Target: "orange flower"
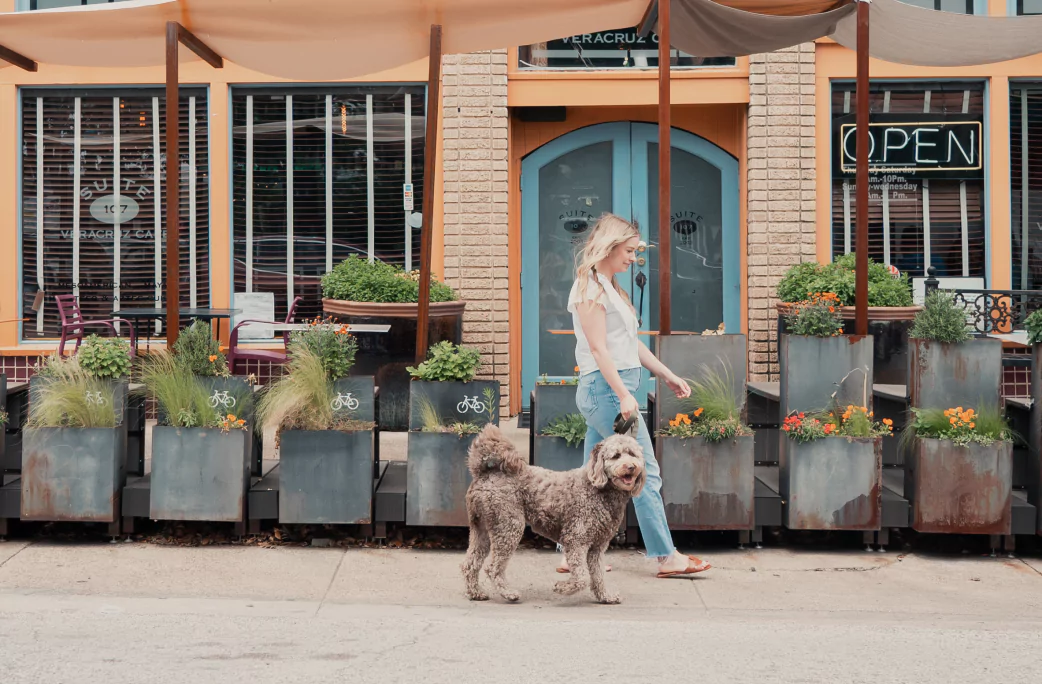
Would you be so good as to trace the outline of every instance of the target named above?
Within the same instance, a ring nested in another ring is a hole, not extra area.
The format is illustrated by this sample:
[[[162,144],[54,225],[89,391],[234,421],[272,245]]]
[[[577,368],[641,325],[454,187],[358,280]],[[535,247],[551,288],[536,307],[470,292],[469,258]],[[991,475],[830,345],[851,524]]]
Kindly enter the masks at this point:
[[[230,421],[234,421],[236,420],[236,416],[233,414],[228,414],[227,416],[227,420]]]
[[[576,366],[573,368],[573,372],[578,374],[580,369],[579,366]]]
[[[954,426],[957,422],[957,419],[954,417],[950,417],[949,420],[950,424]]]
[[[970,429],[974,429],[975,428],[975,424],[974,422],[970,422],[968,425],[968,426]]]
[[[882,421],[884,425],[888,426],[888,427],[893,425],[893,423],[892,419],[886,418],[885,417]]]
[[[212,363],[216,361],[218,357],[216,356],[218,355],[210,355],[209,357],[209,361]]]
[[[701,408],[699,408],[693,412],[694,417],[698,417],[702,415],[704,409],[700,407]]]

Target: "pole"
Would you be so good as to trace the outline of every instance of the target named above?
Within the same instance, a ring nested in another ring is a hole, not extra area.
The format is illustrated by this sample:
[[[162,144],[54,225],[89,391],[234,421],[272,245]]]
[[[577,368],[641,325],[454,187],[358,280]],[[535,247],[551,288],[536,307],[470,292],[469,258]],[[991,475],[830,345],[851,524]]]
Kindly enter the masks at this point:
[[[167,22],[166,64],[166,175],[165,179],[167,248],[166,261],[166,307],[167,343],[169,349],[176,343],[179,331],[179,232],[180,222],[179,199],[179,72],[178,56],[179,48],[179,23]]]
[[[856,216],[855,311],[855,326],[857,335],[868,335],[868,254],[869,142],[869,19],[870,3],[859,0],[857,9],[856,98]]]
[[[659,150],[658,227],[659,307],[659,335],[669,335],[671,331],[671,227],[670,223],[671,173],[671,103],[670,80],[671,63],[670,32],[670,0],[659,1],[658,28],[658,70],[659,92],[658,115]]]
[[[437,137],[439,117],[441,109],[440,87],[442,58],[442,26],[432,25],[430,34],[429,71],[426,110],[426,127],[424,153],[424,169],[421,240],[421,257],[417,319],[416,362],[420,363],[425,360],[428,348],[431,268],[432,255],[435,178],[437,166]]]

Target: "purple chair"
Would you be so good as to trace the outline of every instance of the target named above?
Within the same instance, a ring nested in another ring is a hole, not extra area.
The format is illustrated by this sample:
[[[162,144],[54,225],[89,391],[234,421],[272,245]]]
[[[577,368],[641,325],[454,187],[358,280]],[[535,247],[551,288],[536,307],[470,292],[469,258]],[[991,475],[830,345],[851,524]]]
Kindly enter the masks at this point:
[[[84,327],[104,327],[110,329],[113,334],[119,336],[114,324],[118,322],[125,323],[129,327],[130,354],[133,358],[136,352],[136,337],[133,324],[128,319],[114,318],[102,320],[84,320],[76,294],[56,295],[55,298],[61,318],[61,335],[58,350],[58,356],[63,356],[66,343],[72,339],[76,339],[75,354],[78,350],[84,337]]]
[[[238,373],[238,365],[251,361],[269,363],[279,365],[286,363],[290,331],[284,331],[282,335],[284,344],[284,351],[277,351],[254,349],[240,347],[238,342],[239,330],[242,326],[252,324],[272,325],[274,321],[244,320],[236,324],[232,330],[230,335],[227,359],[229,370],[233,375]],[[298,303],[304,298],[298,296],[291,303],[284,323],[293,324]]]

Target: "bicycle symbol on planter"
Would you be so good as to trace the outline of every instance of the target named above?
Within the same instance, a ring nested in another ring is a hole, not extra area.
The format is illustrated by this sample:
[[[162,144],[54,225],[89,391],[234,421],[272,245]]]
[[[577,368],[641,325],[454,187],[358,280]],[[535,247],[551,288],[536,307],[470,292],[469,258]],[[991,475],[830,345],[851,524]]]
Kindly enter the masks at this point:
[[[331,406],[334,411],[338,411],[346,408],[350,411],[358,410],[359,406],[359,402],[350,392],[343,394],[338,392],[337,397],[331,402]]]
[[[209,402],[211,407],[216,409],[220,407],[226,408],[226,409],[235,407],[236,403],[236,399],[229,395],[229,390],[214,390],[213,395],[210,397]]]
[[[103,406],[107,403],[101,391],[87,391],[85,397],[87,405],[94,405]]]
[[[485,407],[479,400],[477,395],[470,396],[464,395],[463,400],[457,404],[457,412],[461,414],[471,411],[475,413],[480,414],[484,412]]]

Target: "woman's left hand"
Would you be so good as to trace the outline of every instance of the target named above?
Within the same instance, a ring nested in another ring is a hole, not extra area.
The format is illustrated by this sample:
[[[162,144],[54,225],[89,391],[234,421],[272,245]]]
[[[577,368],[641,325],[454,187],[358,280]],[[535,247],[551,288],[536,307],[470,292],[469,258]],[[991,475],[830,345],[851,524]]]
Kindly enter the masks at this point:
[[[691,394],[691,390],[687,382],[673,373],[671,372],[663,378],[669,388],[674,392],[678,399],[683,399],[689,397]]]

